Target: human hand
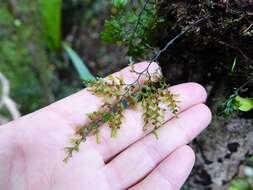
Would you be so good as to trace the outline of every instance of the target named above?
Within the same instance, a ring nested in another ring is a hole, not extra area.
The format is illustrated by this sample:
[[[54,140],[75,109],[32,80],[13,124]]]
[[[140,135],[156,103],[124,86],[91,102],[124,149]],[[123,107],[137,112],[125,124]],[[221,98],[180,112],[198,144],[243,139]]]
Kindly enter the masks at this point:
[[[166,114],[167,123],[157,131],[159,136],[157,141],[152,134],[142,133],[143,124],[141,111],[135,110],[125,110],[125,119],[115,139],[110,138],[110,129],[104,125],[100,127],[101,142],[97,145],[95,137],[91,136],[80,146],[80,151],[76,154],[66,163],[62,161],[65,156],[64,147],[68,146],[68,140],[73,134],[75,128],[86,123],[88,119],[86,114],[98,109],[102,102],[101,98],[96,97],[86,90],[81,91],[42,109],[3,126],[0,126],[0,190],[84,190],[116,190],[120,189],[143,190],[176,190],[180,188],[188,176],[194,164],[194,153],[190,147],[186,145],[195,137],[210,123],[211,117],[210,111],[203,103],[206,98],[206,93],[203,87],[194,83],[187,83],[170,87],[171,93],[179,94],[180,104],[179,118],[172,118],[173,114]],[[129,67],[113,75],[122,75],[126,81],[133,81],[136,77],[134,73],[129,72]],[[138,63],[135,68],[141,71],[146,67],[147,63]],[[158,67],[154,63],[150,68],[151,73]]]

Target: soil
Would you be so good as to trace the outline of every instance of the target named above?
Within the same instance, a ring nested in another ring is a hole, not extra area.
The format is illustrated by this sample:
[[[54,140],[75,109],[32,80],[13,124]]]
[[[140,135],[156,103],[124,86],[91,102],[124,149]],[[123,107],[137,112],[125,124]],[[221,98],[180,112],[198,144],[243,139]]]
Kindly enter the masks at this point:
[[[196,150],[196,163],[193,172],[186,185],[188,189],[209,190],[221,190],[225,189],[229,183],[239,172],[239,167],[244,163],[245,159],[253,154],[253,119],[246,119],[232,118],[225,120],[216,116],[214,116],[212,123],[206,131],[198,138],[192,143],[192,147]]]
[[[185,189],[212,190],[224,190],[233,178],[238,174],[240,166],[248,156],[253,155],[253,113],[252,111],[244,115],[236,115],[226,118],[217,116],[217,106],[234,90],[232,88],[240,85],[249,79],[249,72],[248,68],[253,66],[253,37],[240,35],[246,26],[252,25],[253,17],[252,18],[253,5],[253,1],[194,1],[172,0],[164,0],[160,2],[159,14],[165,17],[168,22],[167,27],[163,27],[163,32],[159,31],[158,33],[163,34],[158,37],[157,44],[162,47],[170,39],[188,25],[202,17],[208,18],[171,47],[167,52],[160,57],[159,61],[162,67],[164,74],[170,83],[175,84],[182,82],[193,81],[200,83],[205,86],[209,93],[207,103],[213,112],[213,119],[212,123],[204,133],[192,143],[197,155],[196,164],[191,176],[185,186]],[[235,75],[230,73],[229,70],[236,56],[240,61],[240,65]],[[246,95],[250,96],[252,93],[253,86],[251,85]]]

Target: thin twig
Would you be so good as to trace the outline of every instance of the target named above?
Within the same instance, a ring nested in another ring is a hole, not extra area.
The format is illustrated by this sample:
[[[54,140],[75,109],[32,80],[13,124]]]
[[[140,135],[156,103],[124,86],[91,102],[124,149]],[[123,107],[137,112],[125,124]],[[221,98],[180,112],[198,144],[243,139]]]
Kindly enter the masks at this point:
[[[135,33],[137,29],[139,24],[140,24],[141,17],[147,6],[150,0],[146,0],[143,7],[142,8],[137,16],[138,16],[138,19],[133,31],[135,32],[133,33]]]
[[[130,86],[131,86],[137,83],[139,83],[139,81],[141,77],[144,73],[148,72],[149,68],[153,62],[156,62],[158,58],[159,58],[161,54],[165,52],[173,43],[187,32],[199,23],[204,20],[208,19],[208,17],[202,17],[202,18],[196,21],[192,24],[191,25],[186,27],[182,32],[177,35],[172,39],[168,42],[167,42],[165,46],[160,50],[150,59],[149,63],[145,69],[143,71],[139,72],[134,72],[138,74],[138,76],[136,80],[129,84],[127,85]]]
[[[238,88],[236,90],[234,94],[238,95],[238,94],[241,90],[242,92],[244,88],[248,85],[252,83],[253,83],[253,80],[250,80],[248,81],[243,84]]]
[[[138,27],[140,24],[141,19],[142,15],[146,8],[150,0],[146,0],[143,6],[140,11],[136,16],[138,17],[137,21],[134,27],[135,28],[131,28],[126,31],[126,34],[129,34],[132,30],[132,33],[135,33],[137,31]]]
[[[219,43],[225,46],[231,48],[229,49],[233,49],[237,51],[241,54],[244,59],[251,63],[253,63],[253,60],[246,55],[240,48],[227,43],[222,41],[219,41]]]

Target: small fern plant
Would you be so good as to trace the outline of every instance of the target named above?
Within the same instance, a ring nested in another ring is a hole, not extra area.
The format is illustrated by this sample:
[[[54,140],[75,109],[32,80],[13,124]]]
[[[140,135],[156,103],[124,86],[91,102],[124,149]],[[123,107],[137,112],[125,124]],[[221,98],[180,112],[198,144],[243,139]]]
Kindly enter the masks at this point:
[[[179,109],[178,104],[179,102],[176,94],[174,94],[167,90],[168,86],[165,80],[161,75],[159,70],[152,74],[148,72],[149,65],[147,68],[141,72],[135,71],[134,66],[131,66],[131,71],[137,74],[137,79],[130,84],[126,84],[123,78],[110,75],[107,79],[98,78],[97,80],[85,81],[88,91],[97,96],[103,97],[103,103],[98,110],[88,114],[89,122],[86,124],[76,129],[74,136],[70,140],[71,146],[65,148],[66,154],[64,161],[67,162],[72,157],[74,152],[78,152],[81,143],[85,141],[88,136],[95,135],[98,143],[99,143],[99,127],[103,124],[108,124],[111,130],[111,137],[113,138],[117,137],[117,133],[120,127],[124,117],[124,109],[135,109],[140,102],[143,112],[143,117],[144,123],[143,130],[145,131],[149,129],[154,133],[157,138],[156,130],[163,125],[165,112],[169,109],[176,117]]]

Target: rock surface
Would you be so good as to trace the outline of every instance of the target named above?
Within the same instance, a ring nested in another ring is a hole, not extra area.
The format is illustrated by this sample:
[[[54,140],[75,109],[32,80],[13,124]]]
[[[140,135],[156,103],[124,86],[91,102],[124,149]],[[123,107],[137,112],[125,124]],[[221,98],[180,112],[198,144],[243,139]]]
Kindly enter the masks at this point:
[[[191,175],[185,188],[195,190],[225,190],[230,181],[237,175],[239,168],[241,164],[245,159],[247,157],[253,154],[253,119],[232,119],[223,120],[215,117],[212,123],[206,131],[196,140],[192,144],[197,153],[196,154],[196,162],[194,170]]]

